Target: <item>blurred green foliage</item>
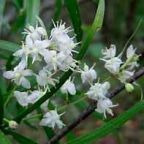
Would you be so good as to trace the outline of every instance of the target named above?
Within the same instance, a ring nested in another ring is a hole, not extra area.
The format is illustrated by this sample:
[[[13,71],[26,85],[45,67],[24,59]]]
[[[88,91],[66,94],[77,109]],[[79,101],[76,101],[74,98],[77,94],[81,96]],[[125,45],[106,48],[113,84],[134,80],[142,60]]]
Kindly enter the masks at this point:
[[[112,43],[116,44],[119,52],[122,50],[129,37],[132,35],[136,28],[140,19],[143,20],[144,18],[144,13],[143,0],[105,0],[106,5],[105,10],[105,16],[103,24],[102,30],[96,33],[97,28],[101,26],[103,19],[103,9],[101,6],[99,10],[101,17],[95,19],[95,23],[91,28],[91,23],[85,23],[86,19],[88,19],[93,12],[93,18],[97,8],[98,0],[91,1],[87,0],[87,3],[90,3],[90,10],[93,6],[95,11],[87,11],[82,9],[84,2],[79,4],[77,0],[56,0],[51,10],[52,14],[50,19],[56,21],[62,18],[63,20],[63,13],[66,13],[65,8],[67,11],[66,20],[71,22],[73,26],[74,31],[77,35],[77,42],[82,41],[82,46],[84,49],[79,56],[81,59],[87,48],[88,50],[84,61],[91,64],[91,63],[96,61],[97,65],[96,68],[100,77],[108,78],[109,73],[103,70],[103,66],[99,59],[101,56],[101,49],[108,45]],[[16,60],[12,58],[12,53],[20,48],[22,38],[24,37],[20,34],[23,32],[25,26],[29,24],[36,25],[37,16],[42,17],[43,7],[43,2],[39,0],[0,0],[0,62],[3,62],[1,67],[5,64],[10,68]],[[9,118],[13,118],[16,114],[23,109],[17,104],[13,98],[11,98],[8,104],[8,107],[3,110],[3,105],[1,103],[1,116],[3,116],[3,111],[5,116]],[[142,23],[130,43],[132,43],[137,47],[139,52],[144,52],[144,20]],[[0,94],[1,102],[9,95],[13,87],[2,77],[2,73],[3,69],[0,69],[0,86]],[[137,87],[135,91],[130,97],[125,97],[125,93],[121,94],[121,97],[117,99],[121,104],[124,98],[127,102],[122,108],[129,107],[136,101],[139,101],[140,97],[140,93]],[[115,119],[108,122],[110,124],[115,122],[120,126],[123,124],[123,120],[126,121],[131,118],[131,115],[127,115],[128,111],[121,116]],[[89,104],[85,99],[80,102],[72,105],[76,110],[74,111],[80,113]],[[20,135],[12,132],[11,134],[18,142],[23,144],[27,143],[36,143]],[[96,135],[92,134],[92,138],[91,138],[91,132],[87,135],[92,139],[98,138],[97,135],[102,135],[103,131],[107,132],[106,131],[109,125],[105,124],[104,126],[96,131]],[[70,132],[66,137],[68,141],[74,140],[77,136],[74,132]],[[10,143],[1,131],[0,136],[0,142],[4,141],[3,144],[10,144]],[[80,94],[84,92],[78,91],[81,93],[69,99],[69,103],[74,103],[77,99],[82,97]],[[93,114],[90,121],[94,121],[97,119],[102,119],[101,115]],[[49,129],[45,129],[46,135],[50,137],[54,135],[53,131]],[[144,77],[138,81],[144,89]],[[52,28],[52,22],[47,20],[46,25],[50,25]],[[115,86],[116,82],[115,79],[111,79],[111,83]],[[133,112],[138,112],[135,107],[129,110]],[[114,131],[116,127],[112,127],[108,132]],[[66,118],[67,121],[74,120],[71,118]],[[142,66],[144,64],[143,59],[141,62]],[[47,15],[51,11],[46,11]],[[61,96],[60,100],[61,99],[65,97],[66,96]],[[94,33],[95,35],[93,41],[92,40]],[[124,118],[120,123],[119,121],[124,117]],[[90,143],[88,138],[87,144]],[[93,22],[93,19],[88,20]],[[63,101],[65,106],[66,101]],[[43,20],[47,19],[45,16]],[[133,113],[134,117],[135,113]]]

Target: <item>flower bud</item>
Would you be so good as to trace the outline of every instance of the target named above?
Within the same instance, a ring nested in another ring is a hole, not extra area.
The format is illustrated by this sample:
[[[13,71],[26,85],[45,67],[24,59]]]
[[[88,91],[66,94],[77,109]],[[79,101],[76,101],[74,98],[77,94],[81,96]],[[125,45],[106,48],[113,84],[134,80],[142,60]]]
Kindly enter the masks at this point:
[[[126,83],[125,86],[126,91],[128,92],[132,92],[134,90],[134,86],[130,83]]]
[[[18,127],[18,123],[12,120],[10,122],[9,120],[9,124],[8,122],[10,128],[12,129],[16,129]]]

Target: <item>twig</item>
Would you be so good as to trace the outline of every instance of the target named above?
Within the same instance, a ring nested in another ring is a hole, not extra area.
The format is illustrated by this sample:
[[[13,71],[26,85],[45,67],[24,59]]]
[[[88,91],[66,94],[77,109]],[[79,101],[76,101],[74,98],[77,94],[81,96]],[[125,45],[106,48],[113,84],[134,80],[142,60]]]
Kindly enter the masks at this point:
[[[91,105],[86,108],[79,116],[78,118],[66,127],[63,129],[52,138],[50,140],[48,143],[49,144],[53,144],[55,143],[63,137],[70,131],[76,127],[80,122],[88,117],[91,113],[95,111],[96,106],[96,102],[94,100]],[[124,85],[120,85],[117,87],[109,93],[108,92],[107,97],[111,99],[112,98],[114,97],[124,89],[125,87]],[[131,83],[138,79],[139,78],[144,75],[144,67],[142,67],[139,71],[135,73],[135,75],[128,81]]]

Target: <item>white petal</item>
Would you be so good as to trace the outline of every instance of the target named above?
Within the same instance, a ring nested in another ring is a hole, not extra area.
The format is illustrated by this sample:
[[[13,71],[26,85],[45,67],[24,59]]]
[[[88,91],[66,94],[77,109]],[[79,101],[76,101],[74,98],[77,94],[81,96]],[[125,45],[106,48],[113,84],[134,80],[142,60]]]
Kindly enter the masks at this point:
[[[8,79],[10,79],[14,78],[15,73],[12,71],[7,71],[3,73],[3,76]]]
[[[32,38],[28,35],[27,34],[25,41],[26,45],[31,48],[31,47],[35,46],[32,44],[34,44]]]
[[[31,86],[30,87],[30,83],[25,77],[21,77],[19,83],[21,85],[25,88],[29,89]]]
[[[18,102],[21,106],[28,106],[28,101],[27,100],[28,94],[26,92],[22,92],[16,91],[15,90],[14,95],[16,98]]]
[[[42,94],[43,93],[37,90],[33,91],[28,97],[28,102],[33,104],[34,103],[41,97]]]
[[[71,95],[75,95],[76,93],[76,89],[74,84],[72,83],[71,82],[68,86],[68,91]]]
[[[133,45],[130,45],[127,50],[126,57],[127,55],[127,59],[128,58],[132,57],[135,53],[136,49],[133,48]]]
[[[18,50],[17,50],[13,55],[17,57],[22,57],[23,53],[24,55],[24,50],[22,49]]]
[[[28,69],[27,69],[23,71],[23,76],[31,76],[33,74],[32,70]]]

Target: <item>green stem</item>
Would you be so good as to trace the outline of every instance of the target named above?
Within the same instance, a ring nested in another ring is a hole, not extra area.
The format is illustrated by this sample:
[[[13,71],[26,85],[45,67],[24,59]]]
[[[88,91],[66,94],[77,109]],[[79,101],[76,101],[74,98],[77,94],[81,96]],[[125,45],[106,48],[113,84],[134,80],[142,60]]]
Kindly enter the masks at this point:
[[[3,102],[3,97],[0,93],[0,127],[2,125],[4,113]]]

